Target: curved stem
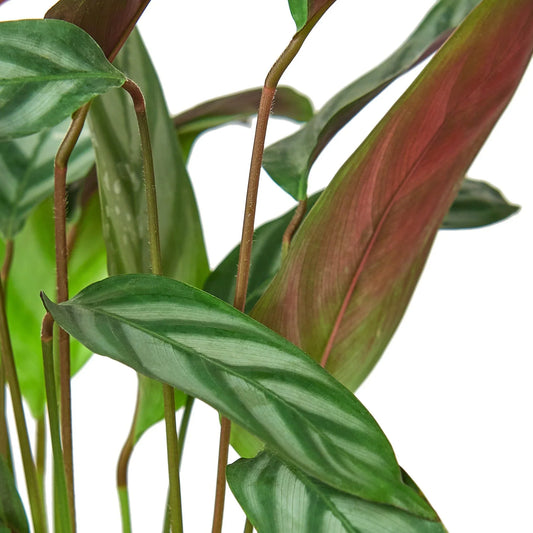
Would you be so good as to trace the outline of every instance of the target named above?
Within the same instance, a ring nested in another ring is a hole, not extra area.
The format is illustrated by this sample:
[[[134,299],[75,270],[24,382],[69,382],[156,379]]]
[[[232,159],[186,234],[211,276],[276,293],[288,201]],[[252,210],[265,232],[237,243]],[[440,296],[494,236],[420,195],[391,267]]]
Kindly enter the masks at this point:
[[[155,178],[151,145],[144,97],[139,87],[132,80],[127,80],[122,87],[131,95],[137,118],[142,148],[146,194],[151,263],[152,274],[162,275],[162,267]],[[163,384],[164,407],[167,447],[169,478],[170,506],[172,533],[182,533],[181,493],[179,474],[179,450],[176,430],[174,389],[170,385]]]
[[[305,199],[300,201],[295,211],[294,215],[286,229],[283,235],[282,239],[282,243],[281,260],[284,260],[288,252],[290,244],[295,233],[299,227],[305,216],[307,208],[307,199]]]
[[[47,524],[45,512],[40,494],[37,472],[32,453],[23,407],[21,394],[13,354],[6,313],[3,283],[0,282],[0,333],[1,353],[7,381],[10,389],[13,409],[18,436],[31,511],[33,525],[35,533],[47,533]]]
[[[68,261],[66,227],[66,178],[68,161],[82,130],[91,103],[87,103],[74,114],[71,125],[56,154],[54,170],[54,216],[56,267],[57,301],[61,303],[68,299],[68,272],[67,265]],[[69,335],[60,328],[59,333],[59,372],[60,394],[61,432],[70,511],[72,531],[76,531],[73,462],[71,400],[70,375],[70,348]]]
[[[238,263],[234,303],[234,307],[244,312],[248,285],[258,189],[268,121],[278,83],[281,77],[300,49],[309,34],[318,21],[335,0],[329,0],[312,18],[308,20],[304,27],[294,35],[289,44],[274,64],[267,75],[262,90],[258,113],[250,166],[240,250]],[[221,425],[215,501],[212,533],[221,533],[222,525],[226,482],[225,477],[231,429],[231,422],[222,416]]]

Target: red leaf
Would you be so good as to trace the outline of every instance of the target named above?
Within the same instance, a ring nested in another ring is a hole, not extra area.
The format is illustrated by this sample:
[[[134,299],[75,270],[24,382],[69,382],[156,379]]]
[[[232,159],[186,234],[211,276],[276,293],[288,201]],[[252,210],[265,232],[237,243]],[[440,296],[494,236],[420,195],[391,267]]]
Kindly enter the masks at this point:
[[[108,59],[112,61],[122,46],[149,2],[149,0],[60,0],[46,13],[45,18],[62,19],[77,25],[90,34],[103,50]]]
[[[419,277],[437,231],[456,194],[465,173],[515,91],[533,51],[533,0],[485,0],[467,18],[418,78],[342,168],[310,213],[296,236],[281,270],[253,310],[252,315],[299,346],[318,361],[322,361],[339,380],[353,390],[361,383],[383,352],[403,314]]]

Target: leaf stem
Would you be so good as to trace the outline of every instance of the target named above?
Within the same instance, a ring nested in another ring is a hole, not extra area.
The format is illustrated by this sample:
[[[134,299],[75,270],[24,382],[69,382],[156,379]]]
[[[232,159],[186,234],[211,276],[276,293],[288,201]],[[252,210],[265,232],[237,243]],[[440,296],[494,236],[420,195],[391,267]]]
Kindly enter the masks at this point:
[[[182,459],[186,435],[194,402],[194,397],[187,395],[181,422],[178,436],[179,458],[179,462],[180,468]],[[167,497],[167,501],[163,529],[163,533],[170,533],[170,514],[169,497]]]
[[[6,412],[6,377],[4,365],[0,355],[0,454],[5,460],[11,471],[13,471],[13,463],[11,447],[8,430]],[[7,291],[7,281],[12,261],[14,245],[13,240],[7,240],[5,246],[5,257],[0,276],[0,281]]]
[[[235,292],[234,307],[244,312],[248,285],[258,189],[268,122],[277,86],[281,77],[299,51],[308,35],[321,17],[335,0],[329,0],[293,37],[288,45],[276,61],[266,76],[260,99],[251,159],[239,256]],[[226,482],[225,477],[231,429],[231,422],[226,417],[221,417],[221,425],[215,501],[212,533],[221,533],[223,516]]]
[[[52,447],[54,478],[54,512],[55,530],[64,533],[71,533],[73,520],[70,514],[71,510],[67,488],[65,467],[61,442],[60,425],[60,419],[58,411],[58,403],[56,389],[53,350],[53,320],[50,314],[46,313],[42,323],[41,334],[44,374],[51,442]]]
[[[282,243],[281,260],[284,260],[288,252],[290,244],[295,233],[299,227],[305,216],[307,208],[307,199],[299,201],[299,202],[294,214],[282,237]]]
[[[36,434],[35,438],[36,442],[36,449],[35,458],[38,481],[43,508],[46,510],[45,497],[45,487],[44,482],[45,470],[46,448],[46,428],[44,414],[36,420]]]
[[[253,533],[253,525],[247,517],[244,530],[244,533]]]
[[[82,130],[90,106],[88,102],[74,114],[71,124],[56,154],[54,170],[54,216],[55,238],[56,272],[57,298],[58,303],[68,300],[68,258],[66,228],[66,178],[68,161]],[[76,524],[73,463],[72,431],[70,371],[70,348],[69,335],[60,327],[58,336],[59,340],[59,368],[61,431],[70,513],[72,521],[71,528],[74,533],[76,530]]]
[[[7,319],[3,283],[0,282],[0,332],[1,354],[6,377],[10,390],[14,415],[15,419],[27,488],[31,511],[33,525],[35,533],[46,533],[47,529],[46,517],[40,493],[36,467],[33,459],[29,437],[25,419],[21,393],[15,365]]]
[[[122,87],[131,95],[137,118],[140,136],[143,159],[150,245],[150,252],[152,273],[156,275],[162,275],[162,267],[155,178],[151,145],[144,97],[140,89],[133,81],[128,79]],[[182,524],[181,495],[179,472],[179,452],[178,439],[176,431],[175,406],[175,398],[174,389],[170,386],[163,383],[163,391],[168,460],[171,525],[173,533],[181,533],[183,528]]]

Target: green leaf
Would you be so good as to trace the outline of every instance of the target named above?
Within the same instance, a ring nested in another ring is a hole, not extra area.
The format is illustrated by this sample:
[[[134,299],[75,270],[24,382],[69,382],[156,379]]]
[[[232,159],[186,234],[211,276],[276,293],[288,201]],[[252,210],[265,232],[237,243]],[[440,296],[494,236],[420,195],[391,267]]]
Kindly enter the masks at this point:
[[[475,228],[495,223],[507,218],[517,212],[520,208],[518,206],[508,203],[499,190],[498,190],[486,182],[469,179],[465,179],[462,184],[458,194],[443,222],[441,227],[444,229],[458,229]]]
[[[194,142],[198,136],[207,130],[232,122],[246,122],[249,118],[257,113],[262,89],[257,88],[217,98],[198,105],[174,117],[173,122],[184,154],[187,159]],[[313,109],[310,100],[293,89],[288,87],[279,87],[276,92],[276,97],[272,111],[273,115],[287,118],[301,122],[309,120],[313,114]]]
[[[54,186],[54,161],[56,153],[67,131],[71,121],[69,119],[54,127],[36,134],[8,141],[0,142],[0,174],[3,178],[0,182],[0,232],[4,239],[13,239],[20,230],[31,211],[46,198],[53,194]],[[84,129],[73,152],[69,161],[67,177],[67,183],[71,183],[85,176],[93,164],[94,160],[94,155],[88,131]]]
[[[252,316],[295,343],[323,365],[349,389],[355,390],[373,367],[390,340],[404,312],[422,270],[436,233],[456,195],[465,173],[513,94],[529,61],[533,47],[533,3],[525,0],[512,1],[484,0],[465,20],[417,79],[341,169],[307,216],[295,237],[280,271],[252,311]]]
[[[28,135],[59,123],[95,96],[107,92],[110,88],[121,86],[125,80],[124,75],[109,63],[98,46],[88,34],[72,24],[57,20],[24,20],[0,23],[0,106],[2,113],[0,120],[0,140]]]
[[[15,360],[22,393],[27,402],[34,417],[39,418],[44,415],[45,393],[40,336],[41,325],[44,314],[39,303],[39,292],[46,289],[51,295],[55,293],[55,250],[54,246],[53,205],[51,200],[47,200],[37,207],[14,242],[14,257],[7,285],[7,298],[6,304]],[[105,277],[105,250],[101,234],[101,220],[98,199],[95,195],[86,206],[76,222],[77,237],[69,259],[69,283],[71,292],[76,293],[88,284]],[[76,372],[92,354],[77,342],[71,342],[72,373]],[[0,257],[4,256],[4,243],[0,243]]]
[[[22,502],[18,493],[13,475],[2,456],[0,456],[0,531],[7,531],[7,533],[29,533],[30,531],[27,519]]]
[[[95,148],[103,214],[103,228],[107,251],[109,274],[150,272],[150,262],[145,190],[143,179],[144,172],[137,121],[130,97],[123,91],[113,91],[94,101],[90,113],[90,122]],[[138,32],[134,31],[117,57],[115,64],[141,87],[145,98],[152,145],[156,180],[163,269],[165,275],[199,286],[203,284],[209,271],[199,216],[193,191],[182,157],[174,129],[155,70]],[[139,408],[134,430],[137,438],[148,428],[163,418],[163,405],[162,388],[140,377]],[[176,407],[184,405],[185,395],[176,391]]]
[[[50,19],[62,19],[77,25],[88,33],[100,45],[106,56],[112,61],[122,46],[149,2],[149,0],[60,0],[46,13],[45,18]]]
[[[289,0],[289,5],[291,13],[298,30],[301,30],[309,20],[328,4],[332,5],[335,0]]]
[[[281,263],[281,245],[283,235],[295,212],[295,208],[280,217],[261,226],[254,231],[252,254],[247,297],[245,311],[249,312],[264,292],[270,282],[278,271]],[[234,301],[237,266],[240,249],[240,245],[237,245],[208,277],[204,286],[204,290],[229,303]],[[317,200],[320,192],[309,198],[307,207],[308,211]]]
[[[272,453],[264,452],[252,459],[241,459],[227,467],[227,480],[232,491],[259,533],[446,533],[441,522],[425,520],[387,505],[376,504],[335,489],[305,474],[300,470],[283,462]]]
[[[296,133],[279,141],[266,149],[262,165],[276,183],[297,200],[301,200],[306,196],[308,176],[312,165],[321,152],[335,134],[368,103],[398,77],[407,72],[436,50],[450,33],[481,0],[440,0],[428,13],[421,23],[400,47],[382,63],[332,97],[314,117]]]
[[[111,357],[154,379],[164,382],[204,401],[257,436],[287,461],[331,486],[372,501],[383,502],[419,515],[434,518],[434,512],[422,498],[402,482],[400,470],[389,443],[371,416],[353,395],[295,346],[229,305],[202,291],[168,278],[148,275],[126,275],[111,278],[90,286],[68,302],[58,305],[43,297],[45,305],[59,325],[95,352]]]

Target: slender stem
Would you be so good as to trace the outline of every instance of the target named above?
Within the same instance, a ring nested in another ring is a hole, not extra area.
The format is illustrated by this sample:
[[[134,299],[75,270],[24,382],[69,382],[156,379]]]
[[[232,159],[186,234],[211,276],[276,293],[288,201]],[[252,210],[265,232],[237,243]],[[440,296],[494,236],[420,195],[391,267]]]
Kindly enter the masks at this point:
[[[14,415],[15,419],[27,488],[33,524],[35,533],[46,533],[47,529],[46,517],[40,494],[37,472],[33,458],[24,413],[21,394],[14,360],[6,313],[3,284],[0,282],[0,334],[1,350],[6,377],[10,390]]]
[[[46,431],[44,413],[36,422],[36,465],[40,494],[42,501],[42,505],[46,512],[44,479],[45,473],[46,443]]]
[[[294,35],[289,44],[271,68],[265,79],[258,110],[256,127],[251,159],[240,249],[238,264],[234,302],[234,307],[244,313],[249,276],[258,189],[268,121],[278,83],[281,77],[300,49],[310,32],[327,9],[332,5],[335,0],[329,0],[312,18],[308,20],[304,27]],[[225,477],[231,428],[231,423],[227,418],[221,417],[221,426],[215,502],[212,533],[221,533],[222,525],[226,482]]]
[[[56,154],[54,173],[55,178],[54,191],[54,215],[55,237],[56,269],[57,299],[59,303],[66,301],[68,297],[68,272],[67,265],[68,259],[66,229],[66,178],[68,161],[81,132],[89,109],[90,104],[86,104],[75,113],[69,129]],[[73,462],[72,429],[70,372],[70,348],[69,335],[60,328],[59,333],[59,369],[61,421],[61,431],[70,513],[72,520],[72,531],[76,532]]]
[[[178,437],[179,457],[179,466],[181,467],[183,453],[186,436],[194,402],[194,397],[190,396],[187,396],[182,417],[181,419]],[[163,528],[163,533],[170,533],[170,511],[169,500],[170,496],[168,496],[167,500],[165,516]]]
[[[136,113],[141,141],[141,146],[143,157],[144,172],[150,245],[151,267],[153,274],[162,275],[162,267],[155,177],[153,163],[151,144],[144,97],[139,87],[132,80],[127,80],[122,87],[131,95]],[[182,533],[181,492],[179,474],[179,450],[176,430],[174,389],[170,385],[163,384],[164,407],[166,431],[169,478],[170,505],[171,523],[173,533]]]
[[[3,364],[2,357],[0,357],[0,454],[4,459],[9,468],[13,471],[13,463],[7,423],[6,410],[6,380],[5,369]],[[5,245],[5,258],[1,269],[0,278],[1,283],[7,290],[7,281],[11,264],[12,262],[14,245],[12,240],[8,240]]]
[[[54,477],[54,509],[55,529],[64,533],[70,533],[72,529],[72,518],[67,487],[65,467],[61,442],[60,425],[54,366],[53,345],[53,320],[50,314],[46,313],[42,323],[41,340],[48,415],[52,448]]]
[[[288,252],[289,247],[293,237],[295,233],[299,227],[305,216],[306,211],[307,207],[307,199],[300,201],[295,211],[294,215],[286,229],[282,238],[282,247],[281,258],[283,262]]]
[[[244,530],[244,533],[253,533],[253,525],[247,517]]]
[[[136,423],[138,418],[140,401],[140,392],[138,387],[137,393],[136,404],[132,422],[129,433],[120,454],[117,466],[117,489],[119,498],[123,533],[131,533],[131,515],[129,502],[128,481],[128,467],[135,443],[135,431]]]

